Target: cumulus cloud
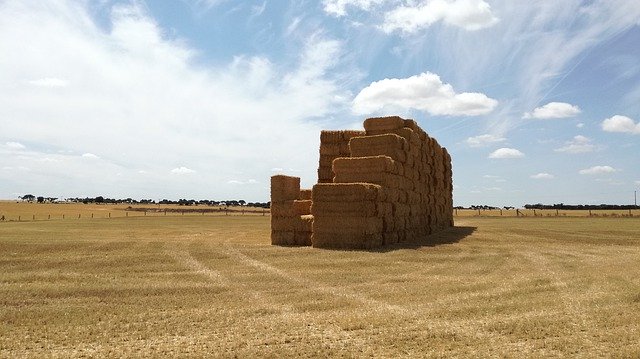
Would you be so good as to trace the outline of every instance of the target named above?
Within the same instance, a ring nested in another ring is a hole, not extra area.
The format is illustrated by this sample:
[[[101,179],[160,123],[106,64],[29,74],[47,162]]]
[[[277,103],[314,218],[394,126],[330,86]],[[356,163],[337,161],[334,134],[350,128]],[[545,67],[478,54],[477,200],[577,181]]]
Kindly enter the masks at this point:
[[[69,153],[110,154],[101,161],[102,169],[120,173],[128,181],[117,181],[113,195],[138,196],[182,196],[186,191],[193,195],[231,197],[241,194],[237,188],[228,186],[226,181],[239,172],[256,179],[268,176],[271,168],[289,166],[300,169],[311,178],[318,166],[308,159],[317,154],[318,133],[322,124],[311,120],[349,111],[352,95],[343,86],[353,73],[342,57],[342,42],[329,38],[322,32],[311,32],[290,44],[293,50],[278,64],[265,57],[239,55],[227,63],[208,63],[190,43],[161,28],[141,2],[101,2],[99,20],[92,2],[64,0],[44,4],[37,0],[0,2],[0,54],[12,54],[0,57],[3,79],[0,83],[0,140],[30,143],[29,147],[52,148]],[[61,173],[52,167],[41,168],[48,172],[49,191],[69,189],[69,173],[90,180],[78,181],[74,189],[91,191],[109,175],[86,166],[88,161],[77,164],[77,171]],[[191,176],[189,186],[185,187],[185,177],[159,175],[181,167],[185,162],[198,169],[199,176]],[[269,192],[255,186],[241,193],[247,199],[263,201]],[[47,79],[65,79],[64,91],[42,91],[34,86],[62,84],[55,80],[37,81]],[[20,183],[9,174],[0,179],[4,183]],[[1,166],[17,167],[13,158],[7,158]],[[150,174],[158,174],[157,187],[151,186]],[[37,177],[26,179],[24,186],[36,185]],[[144,176],[136,172],[142,168],[150,173]],[[339,65],[345,65],[342,72],[333,70]],[[32,158],[44,158],[46,153]]]
[[[565,146],[556,149],[553,151],[574,154],[593,152],[596,147],[592,142],[592,140],[586,137],[581,135],[577,135],[572,140],[567,142]]]
[[[375,5],[382,4],[388,0],[324,0],[323,3],[324,7],[324,11],[331,15],[339,17],[347,15],[347,7],[353,7],[362,10],[369,10]]]
[[[479,135],[480,136],[469,137],[465,140],[466,144],[470,147],[482,147],[490,145],[496,143],[502,142],[506,140],[506,138],[494,135],[489,134]]]
[[[640,134],[640,122],[637,123],[632,119],[628,117],[619,115],[614,116],[603,121],[601,125],[603,130],[607,132],[616,132],[634,134]]]
[[[443,83],[438,75],[428,72],[401,79],[394,78],[377,81],[372,83],[361,91],[353,101],[353,111],[358,114],[371,114],[384,109],[397,110],[417,109],[434,115],[467,116],[474,116],[488,114],[497,106],[498,102],[481,93],[456,93],[451,85]]]
[[[544,180],[549,179],[553,179],[556,177],[552,174],[546,173],[540,173],[530,176],[533,179],[540,179]]]
[[[236,179],[227,181],[228,184],[239,185],[247,185],[256,184],[260,183],[256,180],[254,179],[245,180],[247,181],[241,180],[234,180]]]
[[[566,103],[558,102],[551,102],[543,106],[536,108],[530,113],[525,113],[523,116],[524,119],[557,119],[573,117],[581,113],[580,107]]]
[[[195,173],[196,171],[186,167],[182,166],[181,167],[175,168],[170,171],[171,173],[180,175],[189,174]]]
[[[411,2],[407,5],[400,6],[385,14],[384,22],[380,28],[387,33],[398,31],[406,33],[414,33],[430,26],[440,21],[448,25],[459,27],[469,31],[474,31],[493,26],[500,20],[492,13],[490,5],[486,2],[482,0],[456,0],[452,1],[440,0],[432,0],[425,3],[419,3]]]
[[[89,159],[99,159],[99,156],[96,155],[92,153],[83,153],[81,157]]]
[[[585,175],[599,175],[610,174],[618,171],[618,170],[610,166],[594,166],[589,168],[580,170],[578,174]]]
[[[522,152],[516,149],[512,148],[501,148],[496,150],[489,155],[489,158],[496,159],[502,159],[521,158],[525,156]]]

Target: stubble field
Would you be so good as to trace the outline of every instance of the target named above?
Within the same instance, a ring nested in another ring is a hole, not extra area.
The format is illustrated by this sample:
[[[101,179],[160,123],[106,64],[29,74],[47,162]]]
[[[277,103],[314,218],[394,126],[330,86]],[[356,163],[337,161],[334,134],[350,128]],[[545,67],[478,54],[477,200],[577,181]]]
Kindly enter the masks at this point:
[[[640,219],[628,218],[458,218],[456,227],[421,242],[374,251],[340,251],[269,246],[269,216],[171,216],[36,221],[0,223],[0,357],[147,356],[253,356],[442,357],[603,356],[640,357]]]

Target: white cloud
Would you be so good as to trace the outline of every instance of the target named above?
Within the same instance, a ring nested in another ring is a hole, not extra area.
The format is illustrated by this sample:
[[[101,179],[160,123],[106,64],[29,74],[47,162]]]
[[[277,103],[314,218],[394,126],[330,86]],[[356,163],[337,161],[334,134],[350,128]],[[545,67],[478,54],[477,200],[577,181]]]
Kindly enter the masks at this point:
[[[64,87],[68,86],[68,81],[62,79],[56,78],[40,78],[42,79],[38,79],[29,81],[29,84],[40,87],[56,88],[57,87]]]
[[[553,151],[575,154],[593,152],[597,147],[592,143],[591,139],[581,135],[576,135],[573,140],[567,142],[565,146],[556,149]]]
[[[433,115],[472,116],[488,114],[497,106],[498,102],[481,93],[464,93],[456,94],[451,85],[443,83],[438,75],[428,72],[402,79],[392,78],[374,82],[362,90],[353,101],[353,111],[358,114],[370,114],[385,109],[392,111],[400,109],[415,109],[427,112]]]
[[[489,158],[496,159],[502,159],[521,158],[525,156],[522,152],[516,149],[510,148],[501,148],[496,150],[489,155]]]
[[[576,127],[581,129],[582,128],[586,125],[583,123],[579,123],[575,125],[577,126]]]
[[[556,177],[552,174],[546,173],[540,173],[530,176],[533,179],[542,179],[544,180],[549,179],[553,179]]]
[[[382,30],[388,33],[398,30],[407,33],[414,33],[430,26],[437,22],[441,21],[448,25],[459,27],[469,31],[474,31],[490,27],[499,22],[498,18],[494,16],[488,3],[482,0],[455,0],[451,1],[441,0],[434,0],[424,3],[417,3],[412,2],[407,6],[403,5],[385,14],[385,19],[383,25],[381,26]]]
[[[92,153],[83,153],[81,157],[89,159],[99,159],[99,156],[96,155]]]
[[[598,175],[609,174],[619,171],[610,166],[594,166],[589,168],[580,170],[578,174],[585,175]]]
[[[13,150],[21,150],[26,148],[24,145],[18,142],[6,142],[6,147]]]
[[[250,179],[245,181],[243,180],[234,180],[236,179],[227,181],[228,184],[237,185],[246,185],[259,184],[259,181],[258,181],[254,179]]]
[[[175,168],[170,171],[171,173],[180,175],[189,174],[195,173],[196,171],[186,167],[182,166],[181,167]]]
[[[347,15],[347,7],[353,7],[364,11],[370,10],[373,6],[381,4],[388,0],[324,0],[323,3],[324,7],[324,11],[331,15],[339,17]]]
[[[467,138],[465,142],[468,146],[473,147],[482,147],[490,145],[496,143],[502,142],[506,140],[506,138],[494,135],[489,134],[486,134]]]
[[[210,63],[184,39],[172,37],[150,17],[142,3],[113,5],[106,1],[99,20],[94,18],[94,8],[85,1],[61,0],[43,6],[41,0],[2,1],[0,16],[0,55],[0,69],[4,77],[0,84],[0,124],[2,139],[33,144],[39,148],[52,148],[69,153],[111,154],[101,160],[101,168],[121,174],[128,180],[115,183],[113,196],[180,196],[187,192],[194,196],[243,197],[253,200],[266,200],[269,192],[255,186],[242,192],[225,184],[236,172],[257,179],[269,176],[273,167],[298,168],[311,180],[318,164],[308,160],[317,155],[318,134],[322,124],[311,119],[326,118],[349,111],[351,95],[343,84],[354,79],[349,63],[344,63],[342,42],[329,38],[321,32],[307,33],[290,43],[291,49],[278,66],[268,58],[238,56],[229,63]],[[63,173],[52,167],[43,167],[41,171],[50,171],[48,182],[52,191],[67,191],[69,174],[84,179],[73,190],[93,190],[89,183],[106,183],[109,174],[78,164],[76,170]],[[136,173],[139,168],[160,174],[185,163],[198,170],[199,176],[191,176],[185,187],[186,176],[161,176],[152,181]],[[71,84],[62,91],[37,91],[28,80],[52,78],[53,74]],[[0,180],[20,183],[9,174]],[[25,186],[36,183],[34,177],[25,180]]]
[[[581,111],[578,106],[572,105],[567,103],[557,102],[551,102],[543,106],[534,109],[532,113],[525,113],[522,118],[529,119],[556,119],[573,117],[581,113]]]
[[[500,178],[499,176],[491,175],[483,175],[483,178],[490,179],[496,179]]]
[[[640,134],[640,122],[637,123],[632,119],[628,117],[619,115],[615,115],[612,117],[604,120],[601,125],[603,130],[607,132],[617,132],[635,134]]]

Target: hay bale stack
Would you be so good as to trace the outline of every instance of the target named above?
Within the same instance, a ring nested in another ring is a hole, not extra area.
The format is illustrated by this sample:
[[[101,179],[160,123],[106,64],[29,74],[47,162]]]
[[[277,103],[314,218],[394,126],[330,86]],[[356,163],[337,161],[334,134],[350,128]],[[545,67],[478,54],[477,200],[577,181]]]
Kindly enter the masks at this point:
[[[305,192],[300,190],[300,178],[281,175],[276,175],[271,178],[271,240],[273,245],[311,245],[311,238],[313,217],[310,215],[311,199],[301,199],[301,197],[309,197],[309,189]]]
[[[312,246],[320,248],[351,248],[364,249],[382,246],[382,234],[384,230],[384,219],[385,207],[382,203],[384,199],[381,186],[364,183],[354,183],[334,184],[316,184],[313,189],[313,203],[311,211],[314,218],[313,227]]]
[[[426,134],[414,120],[406,120],[396,116],[368,119],[364,121],[365,131],[322,131],[318,174],[319,180],[311,191],[300,191],[298,179],[297,193],[291,179],[276,179],[276,189],[272,188],[272,242],[286,244],[311,244],[315,247],[328,248],[374,248],[382,245],[415,240],[453,225],[452,178],[451,156],[437,141]],[[293,186],[290,191],[281,187],[290,182]]]
[[[331,169],[333,160],[340,157],[350,157],[349,144],[349,140],[354,137],[366,135],[364,131],[354,131],[350,130],[340,131],[329,131],[323,130],[320,135],[320,153],[318,173],[318,183],[331,183],[333,180],[333,173]]]

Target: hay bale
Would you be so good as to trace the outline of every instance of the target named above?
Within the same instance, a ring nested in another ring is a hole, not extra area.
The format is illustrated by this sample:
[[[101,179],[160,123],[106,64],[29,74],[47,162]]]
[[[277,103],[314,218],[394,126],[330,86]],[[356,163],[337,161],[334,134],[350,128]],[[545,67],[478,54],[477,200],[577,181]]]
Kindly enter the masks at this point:
[[[299,200],[311,200],[312,198],[312,189],[301,189],[300,192]]]
[[[271,202],[276,202],[294,200],[298,198],[300,193],[300,178],[296,177],[281,175],[276,175],[271,177]]]
[[[382,172],[349,172],[345,173],[339,173],[334,176],[334,183],[369,183],[378,185],[389,188],[402,188],[402,185],[404,178],[395,174]]]
[[[327,202],[317,201],[312,204],[311,211],[314,217],[335,217],[348,216],[346,217],[354,216],[373,217],[378,216],[378,202],[372,201],[352,201],[346,202],[342,201],[334,202]]]
[[[349,157],[337,158],[333,161],[332,168],[334,173],[365,172],[383,172],[396,173],[397,166],[391,157],[380,155],[382,156],[354,157]]]
[[[340,143],[321,143],[319,151],[320,155],[329,156],[338,156],[341,154],[341,150]]]
[[[323,183],[325,181],[332,182],[333,178],[333,173],[331,167],[320,167],[318,170],[318,181],[319,183]]]
[[[271,217],[292,217],[296,215],[293,205],[294,201],[271,202]]]
[[[325,183],[314,185],[313,190],[312,199],[314,203],[319,202],[341,202],[364,201],[377,201],[381,190],[381,186],[365,183]]]
[[[313,229],[314,216],[312,215],[301,215],[303,216],[299,216],[295,217],[294,226],[294,231],[297,232],[311,232]]]
[[[386,134],[382,135],[361,137],[355,137],[351,139],[349,143],[350,151],[352,157],[363,157],[383,155],[390,157],[394,160],[403,163],[405,162],[407,157],[406,150],[408,147],[407,143],[405,139],[395,134]]]
[[[337,217],[314,216],[313,225],[313,232],[332,233],[351,233],[372,234],[381,233],[383,230],[383,222],[382,218],[376,217],[345,216]]]
[[[293,240],[295,245],[300,246],[311,246],[312,244],[312,234],[311,230],[306,232],[294,232],[294,238]]]
[[[366,131],[376,131],[395,130],[404,127],[404,120],[397,116],[391,116],[387,117],[370,118],[366,119],[363,124]]]
[[[294,245],[295,243],[295,236],[293,231],[273,231],[272,229],[271,236],[271,241],[272,245]]]
[[[344,140],[343,139],[342,134],[343,131],[330,130],[322,130],[320,134],[320,140],[322,144],[328,144],[339,143]]]
[[[293,210],[296,216],[309,215],[311,214],[311,210],[312,200],[294,200],[292,204]]]
[[[356,130],[344,130],[346,131],[342,131],[342,140],[348,143],[348,142],[351,138],[356,137],[364,136],[366,135],[366,131]]]

